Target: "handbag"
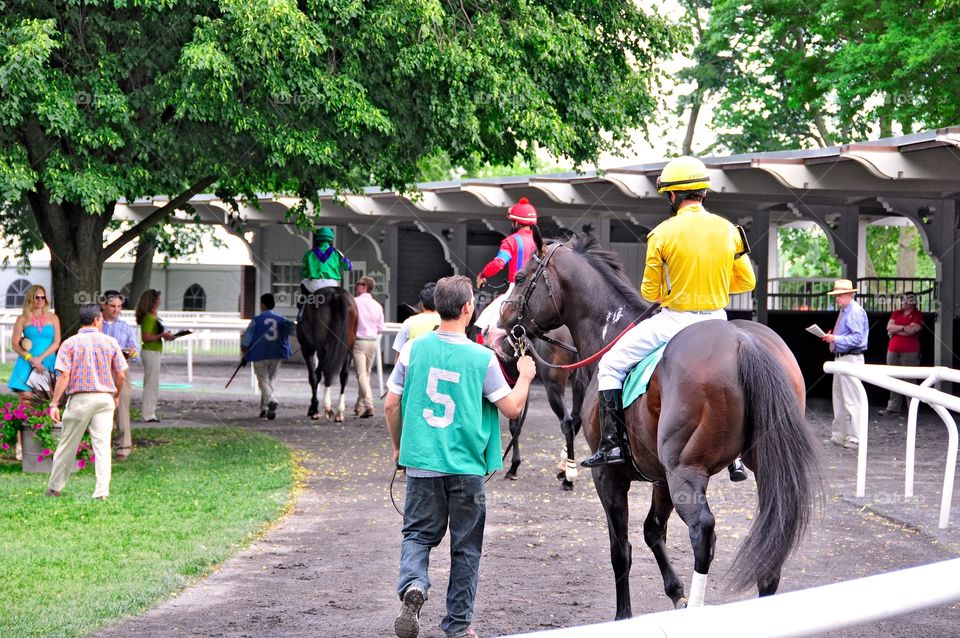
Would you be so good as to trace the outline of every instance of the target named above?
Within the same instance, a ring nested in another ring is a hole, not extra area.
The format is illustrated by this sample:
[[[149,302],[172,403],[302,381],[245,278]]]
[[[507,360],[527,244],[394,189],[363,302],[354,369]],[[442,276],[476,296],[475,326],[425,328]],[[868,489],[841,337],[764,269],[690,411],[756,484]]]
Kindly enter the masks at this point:
[[[37,394],[42,394],[51,395],[53,387],[53,376],[49,370],[45,367],[40,369],[32,368],[31,373],[24,384],[33,392]]]

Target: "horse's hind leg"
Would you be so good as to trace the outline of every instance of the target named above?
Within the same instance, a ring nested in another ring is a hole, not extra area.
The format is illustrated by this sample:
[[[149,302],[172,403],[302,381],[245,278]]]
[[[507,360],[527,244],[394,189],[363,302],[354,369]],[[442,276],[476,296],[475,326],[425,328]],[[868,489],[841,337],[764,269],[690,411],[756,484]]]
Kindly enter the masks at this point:
[[[610,541],[611,561],[614,572],[616,591],[616,620],[630,618],[632,614],[631,607],[629,577],[632,564],[632,548],[628,536],[628,522],[629,514],[628,493],[630,486],[630,480],[620,466],[600,466],[592,470],[594,482],[607,518],[608,529]]]
[[[340,393],[337,410],[335,416],[335,422],[344,422],[345,402],[345,390],[349,375],[349,370],[346,360],[340,371],[339,377],[340,383]]]
[[[644,523],[644,538],[655,557],[664,581],[664,590],[676,608],[685,606],[686,602],[682,583],[675,573],[666,551],[666,535],[668,519],[674,508],[668,488],[663,485],[654,485],[652,491],[651,507]]]
[[[709,508],[706,497],[706,491],[709,478],[703,470],[695,468],[682,466],[667,472],[671,496],[677,512],[687,526],[694,555],[694,572],[691,584],[688,605],[694,607],[703,605],[707,582],[707,577],[714,553],[715,541],[715,519]]]
[[[317,367],[317,362],[313,349],[308,350],[304,345],[303,352],[308,371],[308,379],[311,389],[311,402],[308,411],[308,417],[313,420],[319,419],[319,404],[317,394],[317,390],[319,381]]]

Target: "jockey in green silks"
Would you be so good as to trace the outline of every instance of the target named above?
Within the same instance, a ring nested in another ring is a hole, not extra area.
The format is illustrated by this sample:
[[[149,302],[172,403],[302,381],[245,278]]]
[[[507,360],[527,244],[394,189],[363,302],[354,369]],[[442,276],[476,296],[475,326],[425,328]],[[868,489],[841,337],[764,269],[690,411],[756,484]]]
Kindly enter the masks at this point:
[[[322,288],[342,286],[343,272],[352,270],[352,262],[333,246],[334,236],[333,230],[328,227],[321,227],[315,234],[315,247],[305,253],[302,261],[301,272],[303,279],[301,283],[307,293],[313,293]]]

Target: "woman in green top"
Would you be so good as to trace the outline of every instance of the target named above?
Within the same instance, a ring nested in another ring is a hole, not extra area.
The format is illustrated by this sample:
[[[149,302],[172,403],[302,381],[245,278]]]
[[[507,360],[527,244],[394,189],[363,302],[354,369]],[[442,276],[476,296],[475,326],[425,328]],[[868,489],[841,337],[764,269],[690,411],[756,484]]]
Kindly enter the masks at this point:
[[[142,294],[136,306],[135,317],[141,331],[142,347],[140,355],[144,366],[144,371],[142,401],[142,419],[147,422],[160,422],[156,414],[156,409],[159,387],[160,359],[163,348],[163,340],[172,340],[175,336],[170,332],[165,330],[157,315],[160,305],[160,291],[155,289],[149,289]]]

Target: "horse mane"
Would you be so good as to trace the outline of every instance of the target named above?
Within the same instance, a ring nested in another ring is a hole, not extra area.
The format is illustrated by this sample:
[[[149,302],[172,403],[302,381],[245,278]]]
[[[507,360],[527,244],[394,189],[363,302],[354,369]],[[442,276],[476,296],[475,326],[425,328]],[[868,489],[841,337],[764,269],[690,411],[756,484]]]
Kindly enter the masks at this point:
[[[614,289],[620,295],[630,304],[639,309],[645,309],[650,305],[642,297],[628,278],[624,270],[618,254],[613,251],[603,248],[596,236],[590,235],[581,236],[576,234],[568,247],[576,253],[582,256],[590,265],[594,267]]]

